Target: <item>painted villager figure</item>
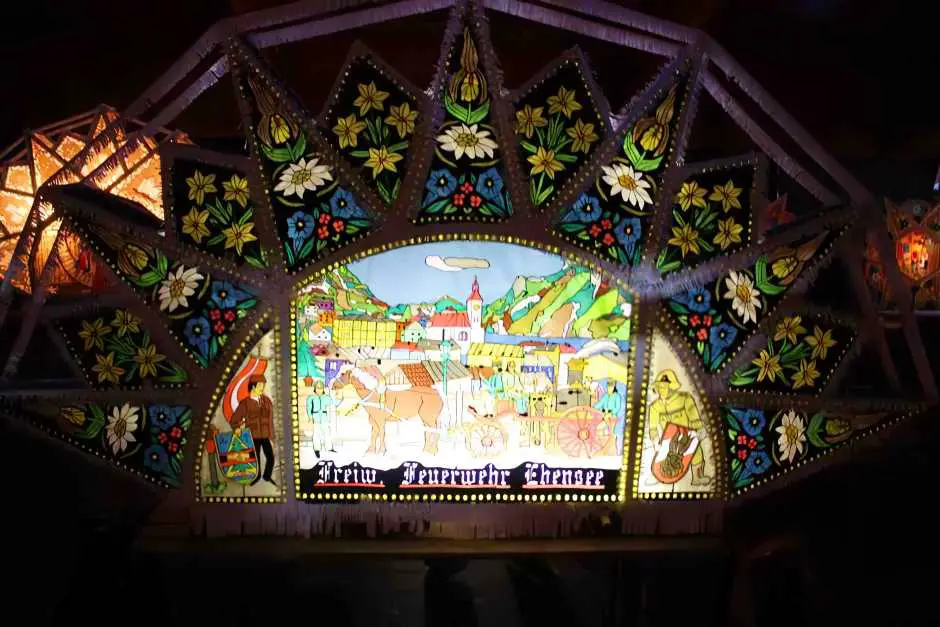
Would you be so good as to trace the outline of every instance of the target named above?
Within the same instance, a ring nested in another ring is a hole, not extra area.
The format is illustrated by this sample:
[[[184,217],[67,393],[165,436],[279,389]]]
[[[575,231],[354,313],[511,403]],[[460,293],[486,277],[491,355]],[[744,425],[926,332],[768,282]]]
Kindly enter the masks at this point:
[[[314,393],[308,397],[307,412],[313,428],[312,436],[314,453],[319,458],[322,451],[335,452],[334,443],[334,434],[332,417],[334,404],[333,398],[326,391],[323,380],[317,380],[314,384]]]
[[[691,465],[692,486],[710,485],[712,477],[705,475],[705,462],[701,442],[705,435],[705,427],[693,397],[689,392],[682,390],[676,373],[670,369],[665,369],[656,375],[653,386],[658,398],[650,403],[648,412],[649,436],[656,453],[653,463],[652,471],[656,481],[667,484],[673,484],[685,477]]]
[[[255,486],[261,479],[275,486],[277,485],[273,479],[273,473],[275,461],[274,448],[272,442],[275,436],[273,417],[273,405],[271,399],[263,393],[267,379],[262,375],[252,375],[249,379],[249,396],[240,402],[232,418],[233,426],[248,429],[252,435],[259,459],[262,453],[264,457],[264,465],[262,473],[250,484]]]
[[[607,387],[600,395],[599,399],[594,405],[594,409],[603,412],[610,421],[614,429],[616,436],[616,451],[622,450],[623,442],[624,424],[624,400],[618,389],[615,381],[608,381],[603,385]],[[600,383],[597,387],[602,387]]]

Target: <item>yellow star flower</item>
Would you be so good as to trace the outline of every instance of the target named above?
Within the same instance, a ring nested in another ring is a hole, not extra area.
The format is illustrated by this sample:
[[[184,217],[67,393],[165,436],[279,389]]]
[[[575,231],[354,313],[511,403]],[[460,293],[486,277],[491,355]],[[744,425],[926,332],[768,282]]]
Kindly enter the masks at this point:
[[[776,377],[782,375],[782,367],[779,362],[781,356],[777,355],[770,355],[766,350],[761,350],[758,359],[752,360],[752,364],[759,368],[758,381],[762,381],[766,379],[770,382],[775,381]]]
[[[573,127],[566,130],[567,135],[573,139],[571,151],[576,152],[580,151],[586,154],[590,152],[592,143],[600,139],[594,130],[594,124],[590,123],[584,123],[581,119],[577,119]]]
[[[115,384],[119,383],[118,378],[125,373],[124,369],[118,366],[113,363],[114,353],[110,352],[106,357],[100,354],[96,355],[97,364],[91,369],[98,374],[98,383],[110,382]]]
[[[198,244],[205,237],[209,236],[209,231],[206,225],[209,215],[209,210],[200,210],[196,207],[192,207],[189,213],[182,217],[182,232],[190,237]]]
[[[801,326],[801,316],[787,317],[777,325],[773,339],[779,341],[786,339],[791,345],[795,345],[800,334],[806,333],[806,329]]]
[[[743,226],[735,222],[736,221],[730,217],[725,220],[719,220],[718,225],[718,231],[713,239],[713,243],[720,246],[721,250],[725,250],[734,243],[741,243],[741,233],[743,230]]]
[[[89,351],[93,346],[98,348],[99,350],[103,350],[103,340],[104,336],[111,332],[111,328],[107,325],[103,323],[103,319],[99,318],[92,323],[85,321],[81,321],[82,329],[78,334],[84,341],[84,350]]]
[[[250,194],[247,179],[237,175],[233,175],[229,181],[223,182],[224,196],[225,201],[233,200],[244,208],[247,204]]]
[[[241,255],[243,246],[249,242],[257,240],[257,237],[252,233],[253,227],[253,222],[247,222],[243,224],[233,224],[228,228],[224,229],[222,233],[225,237],[224,248],[227,249],[234,247],[237,255]]]
[[[386,124],[395,127],[398,132],[399,137],[403,139],[409,134],[414,132],[415,128],[415,122],[418,115],[418,111],[412,111],[408,102],[404,102],[399,106],[391,106],[389,115],[385,119]]]
[[[832,333],[831,329],[824,332],[819,327],[815,325],[813,335],[806,337],[804,341],[812,348],[811,359],[820,359],[825,360],[829,349],[836,346],[837,342],[832,339]]]
[[[383,171],[397,172],[397,168],[395,164],[404,158],[399,154],[394,152],[389,152],[385,146],[377,148],[369,148],[369,157],[364,165],[372,169],[374,179]]]
[[[546,100],[549,107],[549,115],[561,112],[566,118],[570,118],[571,114],[583,108],[582,105],[575,100],[575,91],[561,87],[556,96],[551,96]]]
[[[706,208],[705,196],[708,191],[699,185],[695,180],[682,183],[680,190],[676,197],[676,200],[684,211],[693,206],[701,208]]]
[[[525,105],[522,109],[516,112],[515,131],[518,134],[522,134],[527,138],[531,138],[535,128],[545,127],[548,123],[543,116],[544,107],[533,107],[529,105]]]
[[[120,309],[115,311],[115,318],[111,323],[116,330],[116,336],[121,337],[128,333],[136,333],[140,331],[139,327],[140,319],[127,310]]]
[[[728,212],[731,208],[741,209],[742,207],[739,199],[742,189],[734,186],[733,181],[729,180],[725,185],[715,185],[712,192],[709,196],[709,200],[721,203],[723,211]]]
[[[138,365],[139,373],[142,378],[149,376],[157,376],[156,364],[165,360],[165,356],[161,354],[156,353],[156,347],[152,344],[148,344],[147,346],[139,347],[133,358],[134,363]]]
[[[378,90],[374,82],[370,82],[368,85],[360,84],[358,86],[359,96],[355,99],[353,105],[359,107],[359,115],[364,116],[371,108],[380,111],[384,108],[384,100],[389,96],[388,92]]]
[[[673,237],[669,239],[667,243],[679,248],[683,258],[691,252],[695,254],[700,254],[700,248],[699,244],[700,234],[688,223],[680,227],[672,227],[672,231]]]
[[[192,177],[187,178],[186,182],[189,187],[188,196],[189,200],[195,200],[197,205],[203,205],[206,194],[215,193],[217,189],[214,184],[215,178],[215,174],[203,175],[198,169]]]
[[[358,134],[366,128],[366,124],[356,118],[355,113],[343,118],[341,117],[337,119],[337,123],[332,129],[339,139],[340,148],[356,147],[358,143]]]
[[[564,169],[563,164],[557,159],[554,151],[545,149],[541,146],[538,146],[536,154],[528,157],[527,160],[533,166],[530,175],[532,176],[544,172],[550,179],[554,179],[555,173]]]
[[[813,387],[816,379],[820,376],[820,372],[816,368],[816,361],[812,360],[808,362],[805,360],[801,360],[800,367],[793,375],[793,390],[803,387]]]

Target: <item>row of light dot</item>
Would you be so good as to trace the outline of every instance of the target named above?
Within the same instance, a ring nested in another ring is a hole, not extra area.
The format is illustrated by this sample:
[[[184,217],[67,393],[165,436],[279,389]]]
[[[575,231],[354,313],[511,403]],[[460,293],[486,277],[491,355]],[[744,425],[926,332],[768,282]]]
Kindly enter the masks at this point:
[[[299,498],[305,500],[341,501],[348,500],[397,501],[433,502],[438,501],[445,502],[515,501],[522,502],[615,502],[622,501],[617,494],[581,494],[559,493],[532,495],[528,494],[510,493],[460,494],[451,493],[431,494],[414,494],[358,492],[298,492]]]
[[[194,477],[196,500],[200,502],[213,503],[278,503],[287,501],[284,492],[280,491],[279,495],[275,497],[267,496],[238,496],[234,497],[216,496],[202,496],[202,480],[201,473],[205,443],[208,437],[212,418],[219,405],[224,388],[226,388],[233,369],[239,365],[247,353],[264,337],[263,326],[268,320],[270,312],[266,311],[255,323],[250,331],[234,352],[228,364],[225,368],[213,392],[209,405],[209,409],[203,422],[203,427],[198,449],[194,457]],[[279,340],[279,326],[276,320],[273,326],[274,340],[274,349],[277,353]]]
[[[637,498],[648,500],[693,500],[710,499],[717,495],[722,498],[727,498],[726,464],[717,462],[725,458],[713,438],[712,446],[715,468],[715,490],[674,492],[640,492],[639,481],[643,450],[641,443],[643,441],[647,418],[647,401],[653,358],[654,345],[657,338],[675,351],[669,339],[676,341],[675,337],[670,338],[656,330],[655,326],[651,321],[646,332],[648,347],[644,357],[643,376],[644,383],[640,390],[640,415],[637,428],[638,440],[634,460],[633,491]],[[700,407],[705,416],[705,420],[715,434],[721,431],[715,427],[720,426],[711,405],[701,392],[703,388],[698,368],[687,368],[679,356],[675,355],[681,369],[690,379],[698,398]]]
[[[596,264],[583,260],[576,255],[566,252],[562,253],[559,248],[512,236],[481,234],[439,234],[398,241],[354,254],[340,261],[332,263],[298,286],[297,291],[301,291],[306,285],[318,281],[326,274],[351,263],[380,253],[433,241],[488,241],[520,245],[561,256],[596,272],[605,272]],[[296,370],[296,348],[295,339],[291,341],[291,404],[292,439],[294,444],[294,476],[295,492],[303,500],[324,498],[328,500],[334,497],[331,492],[328,498],[317,492],[309,494],[303,492],[300,480],[299,455],[299,395],[296,378],[292,375]],[[623,501],[626,497],[626,460],[628,454],[624,453],[624,461],[618,481],[617,495],[585,495],[555,494],[555,500],[566,500],[597,501]],[[636,294],[617,277],[609,276],[617,288],[634,296],[631,325],[634,325],[638,311]],[[496,500],[514,500],[537,501],[551,500],[552,495],[514,495],[526,498],[514,499],[500,499],[511,495],[496,494]],[[385,501],[387,494],[358,493],[349,497],[337,496],[334,498],[380,498]],[[437,500],[437,494],[425,495],[402,495],[401,500]],[[290,314],[292,329],[296,324],[296,302],[291,300]],[[631,342],[629,364],[635,365],[635,342]],[[468,500],[460,495],[449,495],[447,501],[452,496],[457,500]],[[632,366],[629,370],[628,380],[632,381]],[[479,495],[481,499],[485,496],[488,501],[490,495]],[[625,441],[624,450],[629,450]]]
[[[247,71],[252,72],[285,107],[285,115],[290,116],[304,134],[306,139],[307,121],[291,110],[292,108],[282,103],[285,99],[279,87],[274,85],[250,60],[243,58],[239,50],[239,61],[248,66]],[[274,216],[276,225],[278,221],[278,212],[274,212],[274,205],[271,195],[271,183],[262,165],[264,157],[260,153],[260,142],[254,122],[250,121],[249,126],[252,148],[260,180],[264,182],[265,194],[270,215]],[[348,240],[339,246],[329,245],[322,251],[324,256],[340,248],[351,244],[367,236],[373,229],[368,227],[353,235],[345,234]],[[303,263],[287,269],[280,247],[278,251],[279,267],[290,275],[295,275],[306,266],[318,260],[316,256],[312,256]],[[353,190],[353,196],[358,199],[362,198],[361,191],[361,183],[358,176],[352,176],[346,181]],[[337,170],[337,158],[330,150],[318,151],[317,156],[325,159],[333,170]],[[239,95],[246,104],[250,103],[254,100],[247,94],[243,81],[237,80]],[[236,75],[240,75],[246,70],[241,70],[236,60],[234,68]],[[322,142],[310,142],[315,146]]]
[[[909,412],[885,421],[867,430],[861,434],[854,435],[839,443],[825,450],[818,452],[814,455],[808,456],[784,469],[778,467],[778,471],[761,478],[746,486],[735,491],[733,496],[739,496],[766,484],[771,481],[806,465],[831,455],[844,447],[848,443],[884,430],[913,415]]]

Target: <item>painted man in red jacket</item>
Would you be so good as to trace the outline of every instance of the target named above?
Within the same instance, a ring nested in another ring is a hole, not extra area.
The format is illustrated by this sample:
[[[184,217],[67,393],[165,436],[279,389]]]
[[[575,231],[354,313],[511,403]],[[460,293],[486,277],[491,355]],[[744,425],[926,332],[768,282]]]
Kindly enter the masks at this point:
[[[240,402],[232,417],[231,422],[234,428],[247,427],[251,432],[259,460],[262,453],[264,454],[264,469],[252,483],[253,486],[262,479],[275,486],[277,485],[272,478],[275,458],[272,442],[275,436],[273,417],[273,405],[271,399],[263,394],[266,381],[264,375],[252,375],[249,379],[249,396]]]

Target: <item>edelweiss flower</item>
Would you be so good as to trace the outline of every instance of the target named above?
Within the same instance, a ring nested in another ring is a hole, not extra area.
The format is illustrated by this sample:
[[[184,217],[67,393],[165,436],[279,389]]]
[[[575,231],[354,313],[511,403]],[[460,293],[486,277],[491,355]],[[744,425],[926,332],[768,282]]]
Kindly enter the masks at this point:
[[[479,130],[476,124],[469,126],[460,123],[460,125],[448,128],[444,133],[436,138],[442,150],[454,153],[456,159],[460,159],[465,154],[471,160],[486,157],[493,158],[497,145],[490,137],[490,132],[486,130]]]
[[[109,416],[106,428],[106,434],[107,440],[115,455],[126,450],[129,443],[137,441],[133,433],[138,428],[138,414],[139,408],[130,406],[126,402],[121,408],[117,407],[113,408],[111,416]]]
[[[610,187],[610,196],[620,194],[624,202],[642,209],[645,204],[652,204],[651,196],[647,190],[651,187],[649,182],[643,179],[642,175],[634,171],[632,167],[615,162],[612,166],[602,166],[604,174],[602,178]]]
[[[745,274],[731,271],[725,281],[727,289],[724,298],[732,300],[732,306],[736,314],[742,317],[742,322],[757,321],[757,309],[761,308],[760,294],[754,287],[751,278]]]
[[[175,272],[171,271],[162,283],[158,293],[160,304],[159,309],[171,312],[181,306],[185,308],[188,304],[187,297],[194,294],[195,290],[203,276],[199,272],[197,266],[187,269],[181,264]]]
[[[793,462],[797,455],[803,453],[806,439],[805,428],[802,418],[794,411],[790,410],[783,417],[780,425],[776,427],[776,431],[779,435],[777,443],[782,460]]]
[[[332,179],[331,168],[326,165],[318,165],[318,158],[311,158],[308,162],[302,157],[298,163],[289,165],[280,176],[279,181],[273,191],[283,192],[285,196],[297,195],[301,200],[305,191],[314,191]]]

